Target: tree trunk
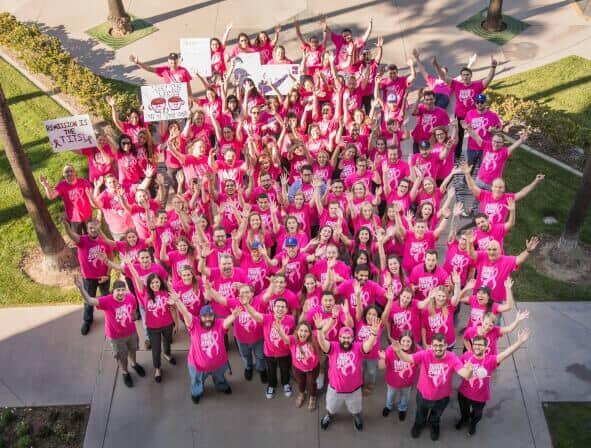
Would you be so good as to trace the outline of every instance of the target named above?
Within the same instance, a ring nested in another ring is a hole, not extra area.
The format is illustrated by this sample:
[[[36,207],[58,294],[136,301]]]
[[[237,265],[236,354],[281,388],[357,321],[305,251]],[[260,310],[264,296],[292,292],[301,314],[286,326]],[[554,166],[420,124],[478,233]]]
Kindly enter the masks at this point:
[[[12,116],[1,85],[0,86],[0,143],[4,146],[6,155],[14,175],[15,180],[21,191],[27,211],[30,217],[39,242],[46,266],[57,270],[76,265],[76,261],[72,250],[68,248],[50,216],[49,212],[35,181],[27,158],[20,143]]]
[[[123,5],[122,0],[108,0],[109,16],[107,18],[111,25],[110,34],[116,37],[122,37],[134,31],[131,23],[131,18],[126,12]]]
[[[494,32],[498,32],[503,30],[502,13],[502,8],[503,0],[490,0],[489,3],[486,21],[485,22],[484,27],[487,31]]]

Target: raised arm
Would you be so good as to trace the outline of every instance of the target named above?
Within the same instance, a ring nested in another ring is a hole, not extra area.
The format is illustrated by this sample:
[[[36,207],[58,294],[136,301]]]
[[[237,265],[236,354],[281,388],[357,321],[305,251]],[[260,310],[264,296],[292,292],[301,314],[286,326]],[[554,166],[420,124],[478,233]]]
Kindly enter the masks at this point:
[[[79,244],[80,240],[80,235],[74,231],[71,227],[69,223],[65,218],[65,216],[61,216],[60,219],[68,236],[75,244]]]
[[[136,56],[132,54],[129,58],[131,62],[135,64],[144,70],[149,71],[147,72],[155,73],[156,69],[153,67],[144,63],[140,62],[139,58]]]
[[[255,310],[249,302],[245,301],[249,299],[245,298],[243,303],[242,298],[241,301],[242,305],[244,306],[246,310],[256,322],[261,323],[262,323],[263,319],[263,314]]]
[[[514,151],[521,145],[526,142],[529,135],[527,131],[528,130],[523,130],[520,134],[520,138],[516,140],[513,144],[509,146],[507,150],[508,152],[508,156],[511,156]]]
[[[533,191],[536,186],[544,180],[545,176],[544,174],[537,174],[533,181],[515,194],[515,200],[518,201],[526,197],[532,191]]]
[[[521,322],[529,317],[529,311],[525,310],[523,311],[518,311],[516,315],[515,320],[510,324],[506,326],[500,327],[500,333],[501,335],[505,335],[510,333],[514,331]]]
[[[526,248],[516,257],[516,261],[517,267],[521,265],[526,261],[529,256],[536,248],[540,242],[538,237],[534,236],[526,241]]]
[[[522,345],[528,340],[531,334],[531,330],[527,329],[520,330],[518,334],[517,340],[503,351],[497,355],[497,364],[501,364],[504,360],[510,356]]]
[[[46,194],[49,200],[53,200],[57,198],[59,195],[57,191],[50,185],[48,180],[46,176],[39,176],[39,181],[43,187]]]
[[[188,310],[184,304],[180,299],[179,295],[175,291],[170,291],[168,303],[171,306],[175,306],[176,308],[183,318],[184,321],[188,328],[192,327],[193,323],[193,316]]]
[[[124,132],[123,128],[123,124],[120,120],[117,113],[116,108],[116,104],[114,98],[110,96],[106,96],[105,100],[106,100],[107,104],[111,107],[111,114],[113,122],[119,131],[123,133]]]
[[[483,81],[483,84],[484,88],[487,88],[494,78],[496,72],[496,68],[498,64],[497,60],[493,57],[491,55],[491,64],[489,72],[487,76]]]
[[[464,175],[468,186],[475,198],[479,198],[481,190],[476,184],[474,180],[471,175],[472,166],[468,165],[466,161],[460,161],[460,168]]]
[[[369,38],[371,34],[373,26],[373,18],[370,18],[369,22],[368,27],[365,32],[362,38],[362,39],[366,43]]]
[[[315,325],[317,329],[317,338],[320,349],[325,353],[328,353],[330,350],[330,344],[327,340],[325,336],[325,330],[326,332],[325,326],[331,325],[331,322],[324,322],[320,313],[316,313],[313,318]]]
[[[75,285],[78,289],[85,303],[91,306],[98,306],[99,302],[98,298],[92,297],[89,294],[84,287],[82,278],[78,276],[76,276],[74,280]]]
[[[504,283],[506,294],[506,301],[503,303],[498,305],[498,311],[501,313],[506,312],[514,308],[514,296],[512,288],[513,284],[512,278],[508,277]]]
[[[442,68],[439,64],[436,58],[437,57],[433,57],[431,62],[435,69],[440,79],[444,80],[448,85],[450,85],[452,81],[452,77],[445,73]]]

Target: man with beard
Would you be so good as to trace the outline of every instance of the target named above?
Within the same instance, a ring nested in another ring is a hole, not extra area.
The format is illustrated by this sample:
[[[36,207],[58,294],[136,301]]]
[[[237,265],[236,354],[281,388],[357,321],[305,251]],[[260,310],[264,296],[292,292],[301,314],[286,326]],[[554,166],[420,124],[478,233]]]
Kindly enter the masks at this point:
[[[456,430],[460,430],[464,425],[469,423],[468,435],[474,435],[476,432],[476,426],[482,417],[483,409],[490,397],[490,378],[492,374],[501,363],[510,356],[522,345],[527,341],[530,335],[530,329],[523,329],[518,333],[518,337],[516,341],[502,352],[496,355],[486,355],[488,341],[486,337],[478,335],[472,339],[472,352],[466,352],[461,358],[462,361],[471,363],[473,367],[473,375],[469,380],[463,379],[458,391],[458,399],[461,415],[455,426]]]
[[[238,308],[233,309],[231,313],[224,319],[216,319],[212,307],[208,305],[201,308],[198,323],[187,309],[177,293],[170,293],[169,305],[176,306],[183,317],[191,338],[191,344],[187,359],[191,385],[191,398],[193,403],[198,404],[204,391],[204,383],[208,376],[211,375],[217,391],[227,395],[231,394],[232,390],[225,377],[225,373],[229,366],[227,352],[224,343],[224,336],[240,312]]]
[[[427,297],[431,289],[447,283],[450,274],[437,265],[438,254],[436,250],[428,250],[426,253],[424,263],[416,266],[412,270],[408,280],[415,294],[415,299],[422,300]]]
[[[421,365],[417,389],[416,403],[417,407],[415,421],[411,431],[412,438],[418,438],[428,420],[431,427],[431,440],[435,441],[439,439],[440,431],[440,418],[449,402],[452,391],[453,375],[454,371],[463,378],[467,380],[471,378],[473,373],[473,365],[468,361],[463,366],[460,359],[452,352],[448,351],[445,335],[437,332],[433,337],[430,349],[410,354],[403,351],[399,342],[395,340],[392,345],[399,359],[408,363]]]
[[[344,326],[339,331],[338,341],[329,342],[326,338],[325,331],[330,327],[331,323],[323,324],[321,315],[317,314],[314,318],[315,324],[318,329],[317,336],[319,345],[322,351],[328,355],[329,361],[328,374],[329,378],[326,399],[327,414],[321,420],[321,428],[326,430],[337,411],[344,404],[353,416],[354,427],[358,431],[363,430],[363,422],[361,414],[362,408],[362,396],[363,376],[362,363],[364,354],[368,354],[376,344],[378,331],[381,325],[381,319],[377,318],[371,322],[370,336],[362,343],[358,341],[354,343],[354,333],[351,327]],[[338,319],[334,315],[331,319]]]
[[[356,321],[357,311],[357,304],[356,295],[359,293],[363,309],[377,302],[383,308],[386,304],[386,290],[374,281],[369,280],[370,268],[367,264],[355,266],[354,278],[346,280],[337,287],[336,292],[337,296],[340,296],[347,301],[348,307],[351,311],[351,315],[354,321]]]
[[[507,208],[509,211],[509,217],[507,221],[503,223],[492,224],[488,216],[484,213],[479,213],[475,216],[474,221],[476,228],[474,233],[475,235],[475,243],[477,250],[486,250],[489,243],[494,240],[498,242],[501,249],[501,253],[503,252],[504,240],[510,229],[514,226],[516,221],[515,202],[513,199],[507,199]]]
[[[65,230],[71,240],[76,244],[78,259],[83,280],[83,285],[90,297],[95,297],[98,288],[103,296],[109,294],[110,279],[109,274],[110,268],[104,260],[111,254],[110,248],[107,244],[101,237],[99,233],[99,224],[95,221],[89,221],[87,224],[87,235],[81,235],[73,230],[65,216],[62,216],[61,219],[64,225]],[[82,335],[87,335],[93,320],[94,307],[90,304],[85,302],[84,306],[83,321],[81,332]]]

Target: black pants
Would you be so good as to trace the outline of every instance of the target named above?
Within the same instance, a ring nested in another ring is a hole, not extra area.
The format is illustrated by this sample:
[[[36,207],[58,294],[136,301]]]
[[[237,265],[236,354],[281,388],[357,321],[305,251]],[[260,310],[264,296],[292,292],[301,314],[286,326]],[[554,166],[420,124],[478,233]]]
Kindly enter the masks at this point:
[[[273,388],[277,387],[278,382],[277,379],[277,368],[279,367],[281,379],[281,384],[284,385],[289,384],[290,378],[291,358],[290,355],[282,357],[269,357],[265,356],[267,368],[268,382],[268,386]]]
[[[483,412],[486,402],[479,402],[469,399],[459,392],[458,393],[458,401],[460,409],[462,422],[467,423],[469,422],[470,424],[475,425],[481,420]]]
[[[420,150],[419,147],[420,142],[413,140],[413,154],[415,154],[419,153]]]
[[[109,279],[99,284],[99,279],[93,279],[83,278],[83,284],[84,288],[88,293],[92,297],[96,297],[97,289],[100,291],[101,296],[109,294],[110,283]],[[84,306],[83,321],[89,323],[93,321],[94,307],[85,303]]]
[[[161,352],[163,347],[164,354],[169,358],[171,355],[172,333],[173,329],[173,324],[168,326],[159,328],[148,328],[148,333],[151,346],[153,365],[155,369],[159,369],[161,366]]]
[[[451,398],[447,397],[437,400],[427,400],[422,397],[421,393],[417,389],[416,402],[416,410],[415,425],[424,426],[428,422],[433,427],[439,427],[440,419],[442,414],[449,403],[450,399]]]
[[[461,122],[466,117],[462,117],[455,115],[458,120],[458,142],[455,149],[455,160],[457,161],[461,158],[464,139],[464,130],[462,126],[461,127]]]

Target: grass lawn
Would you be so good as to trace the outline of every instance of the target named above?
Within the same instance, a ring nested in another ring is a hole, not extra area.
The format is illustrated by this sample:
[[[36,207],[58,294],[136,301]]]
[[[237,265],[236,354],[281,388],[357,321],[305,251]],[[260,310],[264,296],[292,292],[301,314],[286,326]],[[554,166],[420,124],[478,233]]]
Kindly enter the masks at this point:
[[[544,411],[553,443],[553,448],[572,448],[587,447],[591,446],[591,425],[588,423],[591,418],[591,403],[579,402],[551,402],[549,403],[544,403]]]
[[[38,285],[30,280],[19,268],[20,259],[26,248],[37,246],[37,239],[26,211],[20,191],[16,184],[3,148],[0,152],[0,228],[0,258],[4,262],[0,273],[0,306],[43,303],[80,303],[80,298],[74,291]],[[0,58],[0,81],[14,118],[20,138],[31,164],[35,177],[46,174],[54,185],[61,176],[61,169],[66,162],[72,162],[82,174],[86,174],[86,159],[71,153],[52,154],[42,121],[52,118],[71,115],[4,61]],[[61,201],[56,201],[50,204],[50,212],[55,217],[63,210]]]

